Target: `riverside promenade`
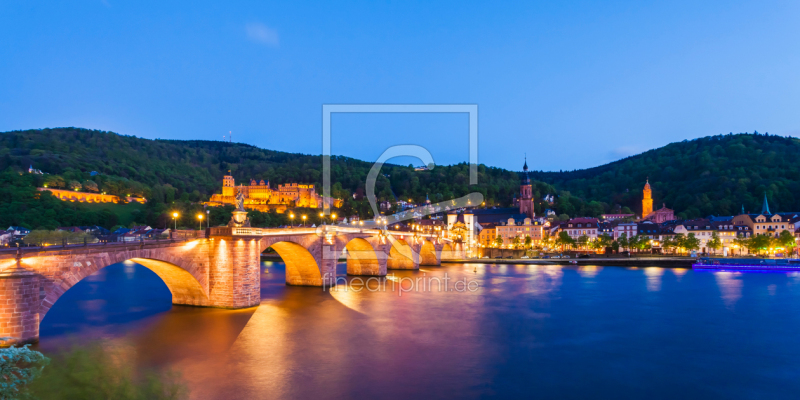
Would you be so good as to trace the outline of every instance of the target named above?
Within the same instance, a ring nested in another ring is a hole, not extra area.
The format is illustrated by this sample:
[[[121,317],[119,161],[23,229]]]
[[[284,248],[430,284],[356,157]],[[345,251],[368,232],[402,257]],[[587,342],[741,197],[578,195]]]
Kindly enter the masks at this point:
[[[697,259],[690,257],[601,257],[580,258],[542,259],[535,258],[531,259],[515,258],[490,258],[472,259],[442,260],[442,263],[486,264],[519,264],[542,265],[588,265],[609,266],[632,267],[643,267],[652,266],[672,268],[690,268]]]

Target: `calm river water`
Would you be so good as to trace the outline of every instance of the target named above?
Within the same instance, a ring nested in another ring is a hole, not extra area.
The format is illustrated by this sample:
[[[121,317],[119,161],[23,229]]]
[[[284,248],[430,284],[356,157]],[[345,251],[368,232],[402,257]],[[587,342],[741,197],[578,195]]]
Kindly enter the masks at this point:
[[[169,289],[150,270],[134,264],[115,264],[80,282],[59,300],[42,323],[40,349],[48,351],[74,340],[109,339],[110,344],[129,350],[142,367],[168,367],[181,371],[195,399],[290,398],[294,399],[519,398],[800,398],[800,306],[800,273],[704,273],[684,269],[505,265],[449,265],[423,268],[418,272],[398,271],[376,291],[354,291],[362,286],[352,281],[334,291],[284,285],[284,265],[265,261],[262,277],[262,302],[259,308],[237,311],[171,306]],[[435,284],[425,290],[399,292],[403,278],[443,278],[448,275],[451,292],[439,291]],[[456,291],[453,281],[472,280],[471,290]]]

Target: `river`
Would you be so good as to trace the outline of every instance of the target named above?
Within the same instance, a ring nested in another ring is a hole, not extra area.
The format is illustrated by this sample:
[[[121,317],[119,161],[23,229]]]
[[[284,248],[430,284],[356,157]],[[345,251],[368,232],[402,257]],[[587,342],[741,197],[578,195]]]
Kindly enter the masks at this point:
[[[261,307],[235,311],[170,305],[170,291],[152,271],[132,263],[113,264],[82,281],[62,296],[42,322],[39,348],[46,352],[75,341],[103,339],[130,352],[139,366],[172,368],[181,372],[195,399],[276,399],[532,398],[797,398],[800,393],[800,343],[794,341],[800,331],[800,273],[764,273],[694,272],[688,269],[448,264],[441,267],[423,267],[418,271],[394,271],[383,283],[367,282],[368,290],[351,278],[331,292],[312,287],[286,287],[283,263],[263,262]],[[411,279],[422,278],[416,290],[410,290]],[[448,291],[438,289],[447,276]]]

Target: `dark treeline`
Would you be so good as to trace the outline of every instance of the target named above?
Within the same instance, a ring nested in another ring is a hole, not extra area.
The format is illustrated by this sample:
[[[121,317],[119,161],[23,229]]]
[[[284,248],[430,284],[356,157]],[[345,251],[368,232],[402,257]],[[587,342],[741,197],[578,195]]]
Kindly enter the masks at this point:
[[[267,150],[244,144],[215,141],[150,140],[108,132],[75,128],[58,128],[7,132],[0,134],[0,168],[3,187],[0,191],[0,226],[19,225],[31,228],[73,225],[102,225],[107,227],[120,218],[117,211],[96,206],[58,202],[46,193],[37,193],[34,188],[45,184],[52,187],[147,197],[148,204],[128,219],[161,227],[171,221],[170,213],[177,210],[186,215],[197,213],[210,195],[220,191],[222,177],[229,169],[238,182],[246,184],[250,179],[269,180],[272,185],[294,182],[315,184],[321,193],[321,157]],[[740,134],[709,137],[672,144],[596,168],[564,172],[532,172],[537,214],[550,207],[561,216],[596,216],[609,212],[641,212],[641,189],[648,176],[653,187],[656,209],[664,202],[685,218],[739,213],[742,203],[750,211],[758,209],[765,190],[775,210],[800,210],[800,205],[793,194],[800,188],[800,140],[759,134]],[[468,165],[463,163],[450,166],[438,166],[429,171],[416,171],[410,166],[384,164],[376,188],[378,200],[408,199],[420,203],[428,196],[434,202],[462,196],[474,191],[483,193],[488,205],[510,206],[519,190],[520,173],[479,164],[479,185],[470,187]],[[373,163],[340,156],[332,156],[332,196],[346,200],[340,215],[372,216],[365,195],[365,180]],[[285,217],[264,215],[253,216],[265,226],[286,223]],[[556,194],[554,204],[545,204],[541,200],[545,194]],[[30,165],[42,171],[44,175],[26,174]]]
[[[643,183],[649,178],[653,190],[654,208],[660,208],[663,202],[684,218],[704,217],[710,215],[732,215],[740,213],[743,205],[747,212],[760,212],[764,194],[766,191],[772,212],[785,211],[800,211],[800,139],[763,134],[752,133],[720,135],[675,143],[615,162],[594,168],[567,172],[533,172],[532,178],[551,184],[576,196],[606,203],[627,206],[640,214]]]

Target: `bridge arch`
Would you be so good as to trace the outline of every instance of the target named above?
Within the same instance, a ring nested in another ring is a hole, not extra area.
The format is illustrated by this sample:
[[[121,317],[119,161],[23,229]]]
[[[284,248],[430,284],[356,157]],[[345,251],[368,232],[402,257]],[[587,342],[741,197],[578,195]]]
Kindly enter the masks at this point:
[[[151,270],[165,283],[172,295],[172,304],[203,306],[211,306],[205,280],[201,275],[197,266],[189,260],[182,259],[178,257],[160,257],[147,250],[133,250],[125,253],[129,256],[115,255],[103,257],[74,257],[54,268],[43,269],[32,266],[37,262],[36,257],[26,260],[20,266],[41,272],[39,294],[39,321],[43,320],[49,311],[62,295],[80,281],[100,270],[110,265],[125,262],[134,262]],[[44,262],[52,262],[51,259]]]
[[[381,266],[376,252],[372,245],[366,240],[362,238],[354,238],[346,243],[345,248],[347,251],[347,275],[381,275]]]
[[[277,242],[269,244],[267,248],[271,248],[275,250],[281,258],[286,266],[286,284],[290,285],[309,286],[321,286],[322,278],[321,269],[314,256],[307,248],[300,244],[286,240],[282,240]]]
[[[442,247],[439,259],[442,260],[447,260],[456,258],[453,253],[453,247],[448,243],[444,243]]]
[[[439,259],[437,258],[435,245],[430,241],[424,240],[420,248],[420,260],[419,264],[421,265],[436,266],[440,265]]]
[[[414,252],[410,245],[403,239],[394,239],[390,248],[389,256],[387,260],[387,269],[417,269],[418,265],[414,261]]]

